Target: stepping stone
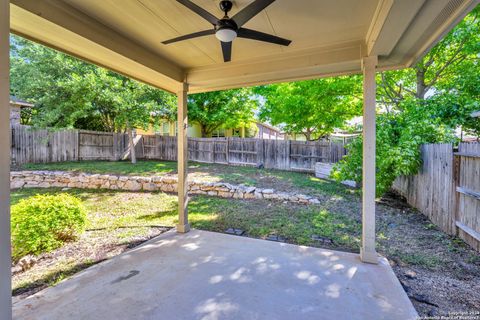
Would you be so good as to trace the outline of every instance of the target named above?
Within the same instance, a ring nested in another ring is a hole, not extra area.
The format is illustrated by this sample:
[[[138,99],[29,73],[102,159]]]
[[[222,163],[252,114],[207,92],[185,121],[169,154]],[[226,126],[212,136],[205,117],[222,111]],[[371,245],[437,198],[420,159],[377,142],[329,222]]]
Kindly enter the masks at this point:
[[[225,233],[234,235],[241,236],[246,232],[240,229],[232,228],[228,228],[225,232]]]
[[[281,236],[273,234],[271,234],[266,237],[266,240],[280,242],[285,242],[285,238]]]
[[[311,238],[312,240],[323,243],[324,244],[333,244],[333,240],[329,238],[324,237],[316,235],[312,235]]]

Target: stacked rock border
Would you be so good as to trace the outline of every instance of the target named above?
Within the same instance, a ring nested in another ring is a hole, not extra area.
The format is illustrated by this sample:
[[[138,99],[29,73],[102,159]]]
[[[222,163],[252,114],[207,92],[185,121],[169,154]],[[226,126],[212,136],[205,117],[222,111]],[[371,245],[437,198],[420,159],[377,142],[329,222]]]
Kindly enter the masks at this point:
[[[10,175],[11,189],[28,188],[49,188],[53,187],[62,188],[101,189],[132,191],[142,191],[151,192],[160,191],[170,193],[177,192],[177,178],[174,176],[153,176],[149,177],[131,176],[123,176],[107,174],[97,174],[79,173],[60,171],[13,171]],[[233,185],[228,183],[216,182],[189,181],[188,188],[189,193],[220,197],[224,198],[247,199],[263,199],[302,204],[318,204],[321,202],[316,198],[302,194],[278,192],[273,189],[265,189],[240,185]]]

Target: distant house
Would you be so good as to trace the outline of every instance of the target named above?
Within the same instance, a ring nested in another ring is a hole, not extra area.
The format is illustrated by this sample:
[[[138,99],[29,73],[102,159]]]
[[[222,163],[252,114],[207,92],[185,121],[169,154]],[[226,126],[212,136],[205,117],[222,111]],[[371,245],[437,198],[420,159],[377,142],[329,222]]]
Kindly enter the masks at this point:
[[[463,131],[461,127],[459,128],[458,128],[456,133],[462,142],[478,142],[480,141],[480,137],[476,135],[471,135],[467,134]],[[470,116],[473,118],[478,118],[478,121],[480,121],[480,111],[474,111],[476,112],[472,112]]]
[[[281,130],[268,124],[257,121],[255,123],[256,129],[256,133],[252,135],[250,130],[244,126],[237,128],[220,128],[214,131],[211,135],[211,137],[230,137],[253,138],[271,139],[278,140],[283,140],[285,137]],[[163,120],[155,129],[152,127],[147,130],[139,129],[136,130],[137,134],[157,134],[165,136],[176,136],[177,131],[176,126],[176,122],[174,121]],[[195,122],[190,122],[187,131],[188,137],[193,137],[197,138],[202,137],[202,130],[201,125]]]
[[[13,125],[18,125],[22,123],[21,114],[21,109],[24,108],[29,107],[33,107],[34,105],[23,100],[19,99],[14,96],[10,96],[10,124]]]
[[[285,134],[279,129],[275,127],[265,123],[260,122],[256,122],[257,127],[258,129],[257,138],[266,139],[280,140],[284,140],[285,138]]]

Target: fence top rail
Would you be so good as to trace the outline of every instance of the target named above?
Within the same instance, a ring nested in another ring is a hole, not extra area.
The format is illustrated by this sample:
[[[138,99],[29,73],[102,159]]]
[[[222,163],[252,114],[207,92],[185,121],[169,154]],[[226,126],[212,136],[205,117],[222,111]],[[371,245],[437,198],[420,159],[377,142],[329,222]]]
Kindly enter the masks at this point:
[[[189,140],[207,141],[225,141],[229,138],[223,137],[213,137],[215,138],[210,137],[204,138],[192,137],[188,137]],[[177,137],[172,137],[175,138]]]
[[[20,129],[30,131],[39,131],[43,130],[49,132],[49,133],[62,132],[74,132],[78,131],[77,129],[57,128],[46,128],[30,126],[26,125],[16,124],[11,124],[10,127],[12,129]]]
[[[82,129],[77,131],[80,133],[82,133],[94,135],[107,135],[111,136],[117,133],[113,132],[102,132],[98,131],[84,130]]]
[[[455,152],[454,155],[456,156],[465,157],[480,158],[480,153],[461,152]]]
[[[332,142],[320,141],[301,141],[291,140],[291,144],[299,145],[312,146],[319,146],[317,145],[328,147],[332,144]],[[339,144],[343,144],[341,143],[336,143]]]

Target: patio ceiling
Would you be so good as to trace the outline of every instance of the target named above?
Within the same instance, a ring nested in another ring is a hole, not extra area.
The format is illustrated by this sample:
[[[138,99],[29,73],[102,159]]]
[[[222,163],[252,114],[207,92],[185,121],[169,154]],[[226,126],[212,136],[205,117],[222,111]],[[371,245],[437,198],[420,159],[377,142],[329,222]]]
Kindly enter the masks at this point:
[[[162,41],[177,36],[210,28],[210,24],[174,0],[132,0],[126,1],[104,0],[11,0],[11,31],[15,33],[171,92],[179,90],[181,82],[186,81],[189,85],[189,92],[198,92],[343,74],[361,73],[361,57],[379,55],[378,69],[392,69],[408,67],[418,59],[477,4],[478,0],[298,0],[277,0],[244,26],[293,40],[289,48],[250,40],[236,39],[233,44],[232,62],[223,63],[219,42],[213,35],[163,46]],[[216,16],[221,16],[217,0],[192,0]],[[248,4],[252,0],[235,0],[231,16]]]

